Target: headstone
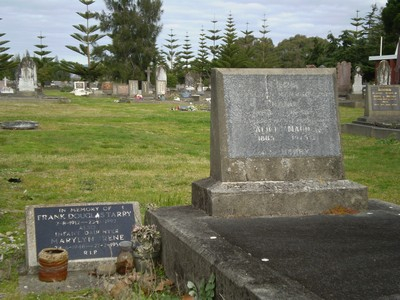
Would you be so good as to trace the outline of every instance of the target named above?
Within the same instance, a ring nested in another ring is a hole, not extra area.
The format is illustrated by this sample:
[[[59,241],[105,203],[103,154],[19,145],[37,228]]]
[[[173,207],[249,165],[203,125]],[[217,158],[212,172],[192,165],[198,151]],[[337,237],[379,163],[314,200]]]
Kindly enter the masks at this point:
[[[360,67],[356,67],[356,73],[354,76],[353,84],[352,89],[352,93],[355,94],[362,94],[363,87],[362,82],[361,68]]]
[[[148,95],[150,93],[149,84],[148,82],[144,81],[141,82],[142,86],[142,91],[143,95]]]
[[[79,89],[86,89],[86,82],[82,81],[75,81],[74,84],[74,90]]]
[[[160,96],[161,95],[165,95],[167,91],[167,75],[165,70],[163,66],[159,66],[157,67],[156,76],[156,97]]]
[[[86,96],[92,93],[91,92],[88,88],[87,85],[87,83],[83,81],[74,81],[74,89],[73,91],[74,95],[79,96]]]
[[[17,88],[19,92],[35,92],[37,87],[37,71],[35,62],[28,56],[25,56],[21,61],[21,62],[17,71]]]
[[[202,82],[200,81],[197,85],[197,93],[201,95],[205,94],[204,93],[204,87]]]
[[[345,180],[341,150],[336,97],[336,69],[308,69],[213,69],[212,74],[211,130],[210,177],[192,183],[192,204],[214,216],[242,216],[318,214],[336,206],[341,206],[356,209],[365,209],[367,205],[367,187]]]
[[[109,81],[105,81],[107,82],[103,82],[101,86],[101,89],[104,94],[111,95],[113,92],[113,83]]]
[[[114,95],[127,97],[129,94],[129,85],[125,84],[114,84],[115,90]]]
[[[119,243],[122,241],[131,240],[131,232],[134,225],[141,223],[139,204],[136,201],[131,203],[103,203],[75,204],[59,206],[26,206],[26,260],[29,273],[36,273],[38,265],[37,255],[44,248],[62,248],[68,251],[69,257],[69,270],[87,270],[92,269],[101,262],[114,261],[119,252]]]
[[[13,94],[14,92],[14,90],[10,87],[7,86],[7,79],[8,78],[4,77],[0,90],[0,93],[3,94]]]
[[[377,85],[388,85],[390,82],[390,66],[388,62],[389,61],[383,60],[379,63],[377,70]]]
[[[352,86],[351,83],[351,63],[349,62],[343,61],[337,64],[337,83],[339,96],[347,96],[351,91]]]
[[[381,125],[387,124],[387,126],[391,126],[395,124],[400,125],[400,85],[383,85],[379,86],[375,85],[368,85],[367,94],[367,104],[365,108],[365,117],[361,119],[370,124]]]
[[[194,90],[196,85],[195,79],[194,78],[191,72],[188,72],[185,76],[185,88],[188,90]]]
[[[147,67],[146,72],[145,70],[147,77],[147,82],[150,86],[151,74],[151,68],[149,67]]]
[[[132,97],[136,96],[139,92],[139,82],[136,80],[129,80],[129,96]]]

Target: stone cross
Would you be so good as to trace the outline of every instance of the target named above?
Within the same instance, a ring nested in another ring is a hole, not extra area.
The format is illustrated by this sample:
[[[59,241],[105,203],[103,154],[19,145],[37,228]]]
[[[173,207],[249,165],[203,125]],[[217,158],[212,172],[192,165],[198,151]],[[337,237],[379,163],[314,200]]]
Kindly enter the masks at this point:
[[[145,71],[147,75],[147,81],[150,85],[150,80],[151,70],[148,66],[146,70],[147,71]]]

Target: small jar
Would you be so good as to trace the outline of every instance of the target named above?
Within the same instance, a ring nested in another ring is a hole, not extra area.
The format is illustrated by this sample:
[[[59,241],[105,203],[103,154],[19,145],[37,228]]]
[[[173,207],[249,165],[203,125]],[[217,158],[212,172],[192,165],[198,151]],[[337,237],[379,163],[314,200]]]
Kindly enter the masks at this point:
[[[132,272],[134,265],[134,261],[132,251],[132,242],[128,241],[123,241],[119,243],[120,248],[120,252],[117,258],[116,267],[116,269],[117,273],[123,275]]]

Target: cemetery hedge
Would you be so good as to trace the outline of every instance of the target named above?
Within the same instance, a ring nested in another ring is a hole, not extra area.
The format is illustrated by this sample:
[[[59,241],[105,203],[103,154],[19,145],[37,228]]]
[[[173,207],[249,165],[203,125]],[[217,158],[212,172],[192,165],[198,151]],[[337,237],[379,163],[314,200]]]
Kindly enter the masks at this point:
[[[0,130],[0,233],[14,232],[20,243],[19,252],[0,245],[4,260],[0,262],[0,295],[13,293],[17,285],[17,268],[11,268],[4,278],[7,258],[12,258],[12,263],[16,265],[23,262],[24,209],[26,205],[95,202],[116,202],[139,201],[143,213],[149,203],[157,206],[188,205],[191,201],[191,182],[209,176],[209,131],[210,115],[208,111],[200,110],[189,112],[170,110],[180,103],[156,102],[115,103],[113,98],[77,97],[51,90],[52,95],[72,98],[70,103],[0,100],[0,121],[30,120],[39,122],[39,130]],[[369,186],[369,197],[400,204],[400,187],[397,182],[400,177],[400,142],[392,139],[378,140],[371,138],[342,134],[342,141],[346,178]],[[364,114],[362,109],[340,107],[341,123],[347,123]],[[22,182],[8,182],[18,178]]]

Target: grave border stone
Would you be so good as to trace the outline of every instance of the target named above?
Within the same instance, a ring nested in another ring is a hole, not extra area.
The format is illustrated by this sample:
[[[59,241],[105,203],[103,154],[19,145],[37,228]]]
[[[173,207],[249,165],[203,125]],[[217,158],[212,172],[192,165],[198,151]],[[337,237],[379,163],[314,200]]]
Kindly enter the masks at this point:
[[[35,209],[54,209],[56,208],[66,210],[73,207],[82,207],[86,208],[90,207],[121,206],[130,206],[134,214],[132,222],[137,225],[141,225],[141,217],[139,203],[137,202],[97,202],[95,203],[77,203],[61,205],[34,205],[25,207],[25,213],[26,217],[25,221],[26,235],[26,262],[28,273],[31,274],[37,273],[38,269],[38,258],[36,228]],[[108,257],[99,257],[84,259],[78,258],[80,259],[69,260],[68,266],[68,270],[74,271],[79,270],[92,270],[101,263],[105,263],[115,261],[118,252],[113,254]]]

